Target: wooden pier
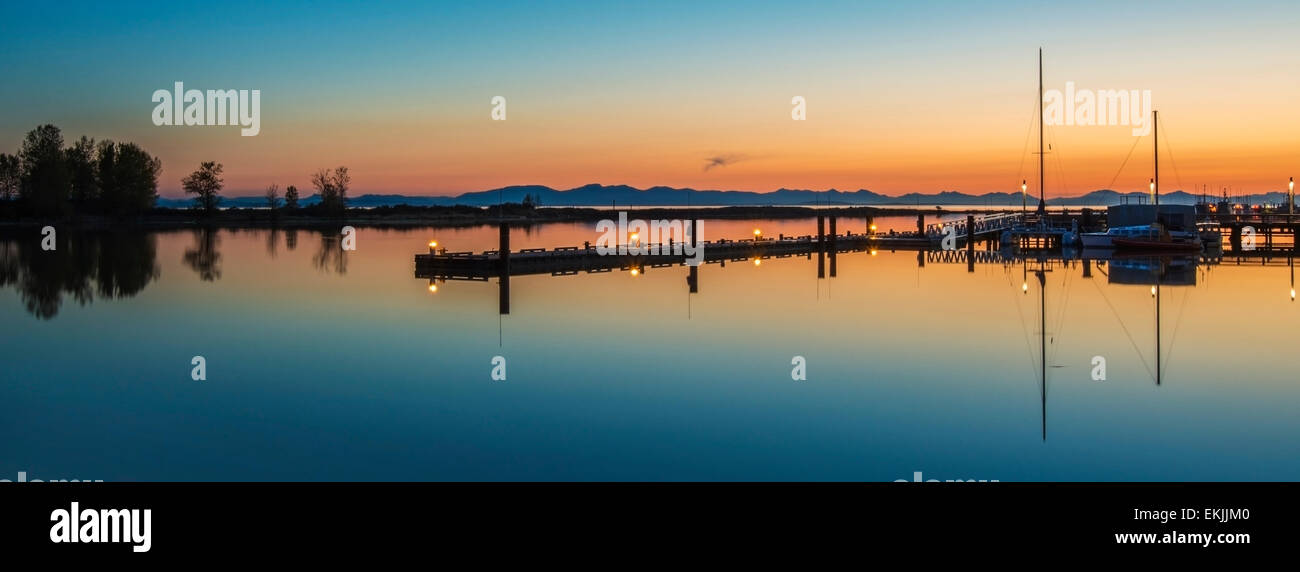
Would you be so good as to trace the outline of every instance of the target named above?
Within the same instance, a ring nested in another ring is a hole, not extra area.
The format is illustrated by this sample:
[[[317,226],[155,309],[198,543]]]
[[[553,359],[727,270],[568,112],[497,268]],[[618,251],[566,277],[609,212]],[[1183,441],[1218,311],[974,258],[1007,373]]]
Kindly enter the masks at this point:
[[[973,248],[976,243],[997,241],[1002,233],[1021,221],[1020,215],[1003,215],[985,217],[968,216],[966,220],[952,223],[924,225],[924,215],[918,215],[918,231],[914,233],[838,233],[836,217],[819,217],[817,234],[787,237],[705,241],[693,247],[679,243],[619,245],[614,252],[602,252],[592,245],[510,251],[508,227],[501,224],[501,248],[482,252],[450,252],[432,246],[429,253],[416,254],[414,259],[417,278],[484,279],[503,276],[545,274],[560,275],[683,265],[698,259],[700,263],[709,264],[801,256],[810,258],[817,253],[819,260],[819,276],[824,276],[828,257],[830,276],[836,276],[836,253],[875,250],[927,250],[944,248],[944,238],[949,237],[951,248]],[[700,248],[698,257],[686,254]]]

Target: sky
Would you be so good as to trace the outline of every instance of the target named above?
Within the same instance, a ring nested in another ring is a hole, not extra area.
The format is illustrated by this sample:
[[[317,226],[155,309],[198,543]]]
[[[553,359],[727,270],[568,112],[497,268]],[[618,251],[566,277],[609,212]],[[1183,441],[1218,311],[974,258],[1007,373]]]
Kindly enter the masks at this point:
[[[45,122],[59,125],[68,141],[83,135],[138,143],[162,159],[161,195],[180,197],[180,179],[207,160],[224,164],[227,195],[256,194],[271,183],[309,189],[311,172],[345,164],[352,174],[353,192],[446,195],[527,183],[566,189],[590,183],[768,191],[781,188],[871,190],[881,193],[1017,191],[1023,178],[1036,190],[1037,49],[1044,48],[1044,88],[1149,90],[1161,117],[1161,189],[1245,193],[1285,190],[1287,178],[1300,174],[1300,5],[1293,2],[1091,2],[1083,5],[1037,2],[786,2],[574,2],[262,3],[28,3],[6,6],[0,33],[0,151],[14,152],[27,131]],[[1101,188],[1144,191],[1153,172],[1151,136],[1136,139],[1128,126],[1048,126],[1047,197],[1074,196]],[[152,93],[181,81],[189,89],[260,89],[260,134],[243,138],[235,126],[154,126]],[[795,95],[806,100],[806,120],[791,119]],[[506,120],[491,118],[496,95],[506,98]]]

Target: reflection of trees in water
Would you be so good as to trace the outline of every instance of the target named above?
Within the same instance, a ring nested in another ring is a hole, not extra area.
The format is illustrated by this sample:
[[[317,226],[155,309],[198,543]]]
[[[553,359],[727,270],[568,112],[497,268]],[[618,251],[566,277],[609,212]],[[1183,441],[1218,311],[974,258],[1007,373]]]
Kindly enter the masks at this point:
[[[277,228],[272,227],[267,233],[266,242],[266,250],[270,258],[275,258],[277,253],[277,246],[279,231]]]
[[[287,250],[292,251],[296,249],[297,241],[297,229],[287,229],[285,232],[285,243]]]
[[[185,251],[182,261],[193,270],[198,273],[202,281],[215,281],[221,277],[221,254],[216,250],[219,239],[217,230],[210,228],[203,228],[194,230],[195,246]]]
[[[317,269],[328,272],[332,271],[341,275],[346,274],[347,268],[347,260],[346,251],[342,250],[341,234],[327,230],[321,230],[321,240],[319,249],[312,259]]]
[[[96,294],[103,299],[127,298],[137,294],[160,275],[156,261],[156,236],[142,232],[113,231],[94,233],[79,233],[59,232],[56,250],[46,251],[41,249],[39,235],[0,243],[0,286],[12,285],[19,294],[28,312],[40,319],[51,319],[57,315],[66,294],[83,305],[93,301]]]

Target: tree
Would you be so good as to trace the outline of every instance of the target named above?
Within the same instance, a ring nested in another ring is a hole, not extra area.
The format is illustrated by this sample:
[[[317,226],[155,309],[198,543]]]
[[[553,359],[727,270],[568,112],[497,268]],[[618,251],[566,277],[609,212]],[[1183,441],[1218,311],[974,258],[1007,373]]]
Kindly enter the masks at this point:
[[[105,204],[107,211],[118,215],[138,213],[154,207],[157,197],[157,182],[162,169],[161,160],[151,155],[135,143],[120,143],[114,146],[115,158],[112,171],[112,179],[114,186],[113,198]],[[101,182],[101,189],[107,189]],[[217,165],[218,175],[221,165]]]
[[[19,153],[22,168],[21,173],[20,194],[28,209],[35,215],[58,215],[66,212],[71,184],[71,180],[63,150],[63,140],[60,129],[53,125],[47,124],[38,127],[27,134]]]
[[[298,208],[299,193],[295,185],[289,185],[286,189],[284,197],[284,205],[286,209],[294,209]]]
[[[18,197],[21,181],[21,163],[18,157],[14,155],[0,153],[0,200],[12,200]]]
[[[331,212],[341,212],[346,208],[347,196],[347,191],[350,184],[350,178],[347,167],[341,166],[332,171],[323,168],[312,176],[312,183],[321,197],[321,205],[324,210]]]
[[[71,182],[70,193],[71,202],[81,210],[86,210],[94,206],[100,197],[100,189],[97,178],[96,149],[95,140],[83,136],[64,151]]]
[[[119,204],[120,200],[117,195],[119,190],[116,180],[117,145],[112,140],[103,140],[98,143],[96,151],[96,160],[97,184],[100,190],[101,204],[106,211],[111,211],[114,205]]]
[[[182,185],[185,192],[195,194],[194,207],[204,210],[206,214],[212,214],[216,209],[221,199],[219,195],[223,181],[220,177],[224,166],[219,163],[209,161],[201,163],[201,167],[182,180]]]
[[[279,189],[278,184],[273,183],[265,190],[265,196],[269,210],[274,211],[279,205]]]

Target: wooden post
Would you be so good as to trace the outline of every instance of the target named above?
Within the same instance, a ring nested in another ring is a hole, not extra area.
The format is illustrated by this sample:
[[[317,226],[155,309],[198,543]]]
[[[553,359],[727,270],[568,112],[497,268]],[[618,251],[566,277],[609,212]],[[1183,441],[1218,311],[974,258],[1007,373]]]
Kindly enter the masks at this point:
[[[503,315],[508,315],[510,311],[509,289],[510,273],[510,244],[509,225],[502,221],[499,225],[499,247],[498,251],[499,261],[499,283],[500,287],[499,312]]]
[[[967,241],[966,246],[968,262],[968,272],[974,272],[975,266],[974,248],[975,240],[975,224],[974,215],[967,215],[966,228]]]
[[[698,266],[689,266],[689,274],[687,279],[690,293],[698,293]]]
[[[830,277],[836,277],[837,273],[836,267],[837,253],[837,237],[836,216],[829,216],[829,228],[830,238],[829,247],[830,269]]]
[[[818,261],[818,279],[825,277],[825,247],[824,243],[825,239],[824,215],[818,215],[817,220],[817,239]]]

